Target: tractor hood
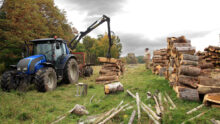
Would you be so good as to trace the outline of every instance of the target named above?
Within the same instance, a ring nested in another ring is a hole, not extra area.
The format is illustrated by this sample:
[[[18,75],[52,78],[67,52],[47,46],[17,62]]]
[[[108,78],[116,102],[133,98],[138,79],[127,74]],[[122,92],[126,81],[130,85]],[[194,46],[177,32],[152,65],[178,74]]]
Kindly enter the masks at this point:
[[[41,63],[46,62],[45,56],[43,55],[36,55],[32,56],[29,57],[25,58],[24,58],[19,61],[17,65],[17,70],[27,74],[32,74],[34,73],[39,69],[43,67],[43,65],[41,65]]]

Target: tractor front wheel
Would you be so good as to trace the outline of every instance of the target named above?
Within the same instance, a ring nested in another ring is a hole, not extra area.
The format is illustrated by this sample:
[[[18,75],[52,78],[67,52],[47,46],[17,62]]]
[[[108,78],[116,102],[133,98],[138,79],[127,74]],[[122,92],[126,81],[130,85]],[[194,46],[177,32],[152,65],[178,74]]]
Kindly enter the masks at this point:
[[[17,88],[16,79],[15,80],[17,71],[15,70],[12,71],[7,71],[4,73],[3,74],[1,80],[0,84],[1,82],[1,87],[3,91],[7,91],[14,90]]]
[[[66,64],[64,71],[64,77],[63,82],[67,84],[72,83],[76,83],[78,82],[79,74],[79,68],[76,60],[74,59],[70,59]]]
[[[56,88],[57,84],[57,78],[55,70],[51,67],[46,67],[44,68],[43,68],[37,71],[35,75],[35,84],[38,90],[39,91],[43,92],[50,91],[54,90]]]

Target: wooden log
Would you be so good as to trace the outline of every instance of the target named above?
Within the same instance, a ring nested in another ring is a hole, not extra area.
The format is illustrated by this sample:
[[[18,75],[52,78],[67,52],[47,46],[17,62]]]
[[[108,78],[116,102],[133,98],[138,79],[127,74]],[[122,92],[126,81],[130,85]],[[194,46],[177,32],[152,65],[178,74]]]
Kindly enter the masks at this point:
[[[204,76],[200,76],[198,77],[199,83],[200,85],[211,86],[219,86],[220,88],[220,78],[218,79],[216,79]]]
[[[198,62],[189,60],[181,60],[180,63],[180,65],[188,65],[197,66],[198,64]]]
[[[198,89],[193,89],[181,86],[177,86],[176,88],[177,92],[177,97],[184,100],[195,101],[199,101],[199,94],[197,90]]]
[[[140,107],[140,100],[139,95],[140,94],[136,93],[136,100],[138,113],[138,123],[140,123],[141,116]]]
[[[193,88],[197,88],[198,86],[197,87],[198,82],[197,79],[198,81],[197,77],[187,76],[183,75],[179,75],[178,78],[178,82],[185,85],[189,86]]]
[[[107,81],[114,80],[118,80],[118,76],[98,76],[100,77],[96,78],[96,81]]]
[[[119,82],[119,79],[115,80],[107,81],[96,81],[96,84],[109,84],[115,82]]]
[[[160,122],[153,117],[150,113],[144,106],[143,103],[141,106],[142,110],[148,114],[149,118],[153,120],[155,124],[160,124]]]
[[[160,109],[163,114],[164,110],[162,99],[162,94],[160,93],[159,92],[158,97],[159,101]]]
[[[173,101],[172,100],[166,92],[165,94],[168,100],[171,104],[174,109],[176,109],[177,108]]]
[[[157,120],[161,120],[162,119],[158,116],[156,114],[153,110],[149,109],[151,108],[149,107],[140,100],[141,105],[143,105],[152,116]],[[135,99],[136,99],[136,96],[128,90],[127,89],[127,93]]]
[[[105,94],[107,94],[119,92],[123,92],[124,90],[123,85],[119,82],[115,82],[117,83],[113,83],[105,85],[104,88]]]
[[[157,98],[154,94],[153,97],[156,104],[155,106],[157,115],[161,117],[162,115],[162,113],[159,106],[160,106],[158,102]]]
[[[220,105],[220,93],[209,93],[207,94],[206,94],[203,100],[203,103],[208,106],[208,105],[215,104]]]
[[[95,93],[90,99],[90,104],[91,104],[93,99],[95,95]]]
[[[198,106],[187,112],[186,113],[186,114],[190,114],[196,111],[204,106],[204,104],[202,104]]]
[[[214,68],[214,65],[211,63],[205,63],[201,65],[200,66],[201,69]]]
[[[128,124],[132,124],[134,120],[136,113],[136,111],[134,109],[129,120]]]
[[[186,121],[191,121],[195,119],[200,117],[206,113],[208,111],[204,112],[203,112],[194,117],[193,117]],[[185,121],[181,123],[181,124],[185,124]]]
[[[181,66],[179,69],[179,75],[183,75],[192,76],[198,76],[200,74],[201,70],[200,68],[196,67],[185,66]]]
[[[192,56],[195,52],[195,47],[176,47],[172,52],[176,54],[181,54],[179,53],[184,54],[192,54]]]
[[[214,124],[220,124],[220,121],[219,120],[215,120],[213,117],[212,119],[209,120]]]
[[[174,49],[176,47],[191,47],[191,43],[174,43],[171,49]]]
[[[118,60],[114,58],[110,58],[102,57],[98,57],[98,61],[104,63],[117,63]]]
[[[96,119],[94,123],[96,124],[101,121],[106,117],[110,115],[114,110],[115,112],[115,108],[112,108],[111,110],[103,114],[102,113],[100,117]]]
[[[207,86],[198,84],[198,89],[197,89],[200,95],[201,94],[214,93],[220,93],[220,87],[218,86]]]
[[[181,54],[179,58],[181,59],[179,60],[185,60],[198,61],[199,59],[199,57],[194,55],[186,54]]]
[[[129,103],[125,105],[124,104],[121,108],[120,106],[120,109],[114,112],[108,117],[98,124],[104,124],[116,115],[122,110],[124,110],[122,109],[129,105]]]

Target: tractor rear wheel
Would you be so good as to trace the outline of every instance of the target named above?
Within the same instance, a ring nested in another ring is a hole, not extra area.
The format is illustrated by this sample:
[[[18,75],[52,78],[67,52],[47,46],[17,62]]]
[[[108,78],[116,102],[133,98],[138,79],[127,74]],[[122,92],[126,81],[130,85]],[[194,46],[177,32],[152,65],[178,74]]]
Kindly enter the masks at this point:
[[[64,77],[63,82],[67,84],[72,83],[76,83],[78,82],[79,74],[79,69],[77,61],[74,59],[70,59],[67,63],[64,70]]]
[[[54,90],[56,88],[57,84],[57,76],[55,70],[51,67],[46,67],[44,68],[43,68],[37,71],[35,75],[35,84],[38,90],[39,91],[43,92],[50,91]]]
[[[1,87],[3,91],[7,91],[14,90],[17,88],[16,79],[15,80],[17,71],[15,70],[11,71],[7,71],[4,73],[3,74],[1,80]]]

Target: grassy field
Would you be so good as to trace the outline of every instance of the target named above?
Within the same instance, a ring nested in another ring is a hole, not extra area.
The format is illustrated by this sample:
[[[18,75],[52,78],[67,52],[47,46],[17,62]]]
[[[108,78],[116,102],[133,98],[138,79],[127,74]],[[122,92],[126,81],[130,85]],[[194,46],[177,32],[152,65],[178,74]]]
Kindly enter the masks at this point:
[[[80,82],[87,83],[89,87],[88,90],[88,95],[84,97],[75,97],[75,85],[62,85],[58,87],[55,91],[44,93],[37,92],[36,90],[32,90],[25,93],[16,91],[13,91],[9,93],[0,91],[0,123],[5,124],[9,123],[10,124],[20,123],[29,124],[31,123],[38,124],[50,123],[57,119],[57,117],[66,113],[77,104],[81,104],[85,106],[89,112],[89,115],[94,115],[98,114],[103,113],[118,105],[122,99],[124,103],[133,102],[131,103],[136,110],[136,105],[133,98],[129,97],[126,92],[116,93],[118,94],[105,95],[103,85],[99,85],[95,84],[95,79],[98,75],[99,67],[94,67],[95,69],[94,75],[90,78],[80,79]],[[130,91],[134,93],[138,92],[143,102],[153,107],[155,104],[153,99],[147,100],[146,95],[147,91],[151,91],[153,94],[157,89],[163,94],[167,92],[178,108],[174,110],[170,110],[168,106],[164,104],[166,112],[164,113],[162,123],[167,124],[178,124],[202,112],[207,111],[207,113],[198,119],[186,123],[199,124],[211,124],[210,119],[213,118],[220,120],[220,109],[205,107],[195,112],[190,115],[186,115],[185,113],[195,107],[202,103],[194,102],[184,101],[177,98],[175,92],[169,87],[168,82],[162,77],[156,76],[152,74],[150,70],[145,69],[144,65],[139,65],[135,66],[126,66],[126,70],[125,74],[121,78],[121,82],[124,86],[125,90],[129,89]],[[122,122],[127,123],[131,114],[133,109],[122,112],[115,117],[108,123],[113,124],[117,124]],[[77,116],[73,114],[69,115],[63,120],[59,123],[76,123],[80,119],[85,119],[87,116]],[[148,123],[149,119],[147,115],[142,110],[141,115],[141,123]],[[95,96],[92,103],[89,103],[90,99],[94,94]],[[137,123],[137,115],[134,122]]]

